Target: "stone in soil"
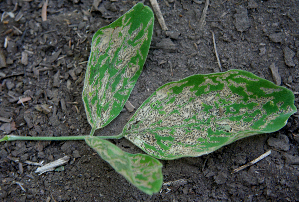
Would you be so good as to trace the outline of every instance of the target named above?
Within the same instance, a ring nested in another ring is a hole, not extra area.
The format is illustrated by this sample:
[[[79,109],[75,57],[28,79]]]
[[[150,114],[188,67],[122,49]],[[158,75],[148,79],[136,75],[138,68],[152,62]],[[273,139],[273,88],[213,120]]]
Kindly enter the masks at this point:
[[[243,32],[247,30],[250,26],[250,22],[248,17],[248,13],[247,9],[241,6],[240,7],[236,9],[236,13],[237,12],[234,16],[235,19],[234,24],[236,28],[239,32]]]
[[[295,55],[294,51],[293,51],[288,47],[286,47],[283,49],[284,55],[285,64],[290,67],[294,67],[295,65],[295,64],[293,60],[293,58]]]
[[[288,137],[285,135],[280,134],[280,135],[277,136],[277,138],[273,137],[270,137],[267,142],[269,146],[273,147],[275,149],[284,151],[288,151],[290,149],[290,145]]]
[[[176,46],[172,41],[170,38],[165,38],[163,39],[158,43],[156,45],[157,48],[159,48],[172,51],[176,50]]]
[[[279,32],[280,33],[274,33],[269,35],[270,40],[273,42],[277,43],[281,43],[283,40],[283,33]]]

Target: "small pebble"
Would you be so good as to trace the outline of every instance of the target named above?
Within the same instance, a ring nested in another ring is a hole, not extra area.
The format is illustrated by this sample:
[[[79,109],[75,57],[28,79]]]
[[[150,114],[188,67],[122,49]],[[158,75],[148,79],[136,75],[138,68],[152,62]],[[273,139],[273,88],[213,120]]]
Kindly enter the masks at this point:
[[[128,100],[125,105],[126,109],[130,112],[133,112],[135,108]]]
[[[259,49],[260,51],[259,55],[261,56],[266,54],[266,48],[264,47],[262,47]]]
[[[67,82],[67,89],[71,90],[71,87],[72,83],[70,79],[68,79]]]
[[[170,38],[166,38],[162,39],[159,43],[156,44],[157,48],[159,48],[173,51],[176,50],[176,45],[172,42]]]
[[[11,41],[9,41],[8,44],[7,48],[7,52],[12,53],[16,53],[17,51],[17,47],[15,42]]]
[[[10,79],[6,81],[6,86],[8,90],[12,90],[10,89],[14,88],[15,85]]]
[[[235,19],[234,24],[237,30],[237,31],[242,32],[246,31],[250,26],[250,22],[249,20],[248,13],[247,9],[241,6],[240,7],[236,9],[236,13],[237,12],[234,16]]]
[[[81,157],[81,156],[78,150],[74,150],[73,152],[73,156],[74,158],[78,158]]]
[[[79,30],[83,29],[86,25],[86,22],[83,22],[83,21],[79,23],[78,28]]]
[[[283,49],[284,55],[285,64],[290,67],[294,67],[295,65],[295,64],[293,60],[293,58],[295,55],[294,51],[293,51],[288,47],[286,47]]]
[[[285,157],[286,161],[286,163],[290,164],[294,164],[299,165],[299,156],[296,156],[295,154],[295,156],[285,153],[282,155]]]
[[[7,75],[5,73],[1,72],[0,73],[0,77],[5,77]]]
[[[8,59],[7,57],[6,64],[10,65],[13,64],[13,59],[9,58]]]
[[[166,34],[167,37],[168,35],[171,39],[175,39],[175,40],[179,39],[180,32],[174,31],[166,31],[165,35]]]
[[[256,0],[249,0],[248,3],[248,8],[250,9],[254,9],[258,8],[258,4],[254,1]]]
[[[278,135],[278,137],[276,138],[273,137],[269,138],[267,142],[269,146],[270,146],[278,150],[287,151],[290,149],[290,145],[288,137],[285,135]]]
[[[215,182],[219,185],[223,184],[227,181],[227,177],[228,177],[226,173],[222,172],[221,172],[216,176],[214,176],[214,178]]]

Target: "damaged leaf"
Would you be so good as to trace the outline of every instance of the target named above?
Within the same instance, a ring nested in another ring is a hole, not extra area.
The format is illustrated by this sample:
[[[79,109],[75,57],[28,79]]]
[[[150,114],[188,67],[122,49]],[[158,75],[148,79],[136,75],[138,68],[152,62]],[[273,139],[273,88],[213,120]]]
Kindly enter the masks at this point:
[[[190,156],[192,157],[199,156],[210,153],[221,147],[237,140],[243,138],[257,134],[274,132],[282,128],[286,124],[289,117],[297,111],[294,105],[294,96],[291,91],[283,87],[278,86],[249,72],[238,70],[233,70],[222,73],[204,75],[194,75],[179,81],[168,83],[161,87],[148,98],[139,108],[124,128],[123,135],[128,139],[147,153],[152,156],[159,159],[173,159]]]
[[[93,37],[92,42],[91,51],[87,67],[82,96],[88,121],[93,128],[97,129],[105,126],[111,122],[119,114],[126,102],[141,72],[147,56],[152,37],[154,18],[153,13],[149,7],[145,6],[141,3],[137,3],[131,10],[109,25],[98,30]]]
[[[115,170],[126,178],[130,182],[139,189],[144,192],[150,195],[159,192],[162,185],[163,180],[162,171],[162,164],[157,160],[147,155],[143,154],[131,154],[123,151],[119,148],[113,144],[106,140],[104,140],[94,136],[89,136],[85,138],[86,143],[98,153],[101,157],[103,159],[111,165]]]

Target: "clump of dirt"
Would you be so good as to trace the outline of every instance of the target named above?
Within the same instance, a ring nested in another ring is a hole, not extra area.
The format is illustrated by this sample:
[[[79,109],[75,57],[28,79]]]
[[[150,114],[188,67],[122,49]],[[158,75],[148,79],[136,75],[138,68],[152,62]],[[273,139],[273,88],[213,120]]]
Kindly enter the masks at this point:
[[[83,142],[79,141],[60,142],[50,141],[41,142],[25,141],[6,142],[0,144],[0,201],[7,201],[243,201],[298,201],[299,197],[299,157],[298,153],[299,137],[298,130],[299,122],[297,113],[290,118],[286,126],[276,133],[259,135],[238,141],[206,156],[168,161],[162,161],[163,165],[164,185],[159,193],[149,197],[130,184]],[[0,136],[6,134],[38,136],[87,135],[90,130],[85,114],[81,96],[85,71],[90,50],[91,38],[98,29],[114,21],[132,7],[137,1],[115,1],[111,0],[95,1],[89,0],[49,1],[47,9],[47,21],[42,21],[41,14],[44,1],[21,1],[7,0],[0,2],[2,18],[0,25],[1,43],[0,58]],[[159,2],[168,30],[164,32],[155,20],[153,40],[143,71],[129,99],[136,108],[161,85],[195,74],[213,73],[221,71],[215,55],[212,33],[214,33],[222,71],[233,69],[243,69],[295,91],[295,103],[298,108],[299,75],[298,64],[299,55],[298,24],[299,18],[297,1],[221,0],[210,1],[203,27],[201,19],[206,2],[197,0],[189,1],[165,0]],[[34,171],[38,167],[27,162],[50,162],[66,155],[72,157],[62,171],[55,171],[37,175]],[[95,135],[118,135],[132,114],[124,109],[122,113],[106,127],[97,131]],[[232,170],[247,163],[269,150],[273,149],[271,155],[254,165],[232,175]],[[124,150],[132,153],[143,152],[125,139],[111,141]],[[147,1],[143,1],[147,6],[151,4]],[[23,102],[18,103],[21,97]]]

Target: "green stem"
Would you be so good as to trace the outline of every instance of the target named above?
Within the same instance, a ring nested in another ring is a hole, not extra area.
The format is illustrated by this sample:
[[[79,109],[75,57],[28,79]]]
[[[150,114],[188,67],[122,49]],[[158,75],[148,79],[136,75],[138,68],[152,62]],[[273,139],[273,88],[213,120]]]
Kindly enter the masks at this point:
[[[90,136],[93,136],[96,129],[96,128],[92,127],[94,128],[91,129]]]
[[[70,136],[52,137],[43,137],[37,136],[39,137],[23,136],[7,135],[0,139],[0,143],[2,141],[9,141],[24,140],[41,141],[55,141],[72,140],[83,140],[87,137],[90,137],[88,136]],[[114,136],[97,136],[98,138],[105,139],[118,139],[122,138],[122,134]]]

